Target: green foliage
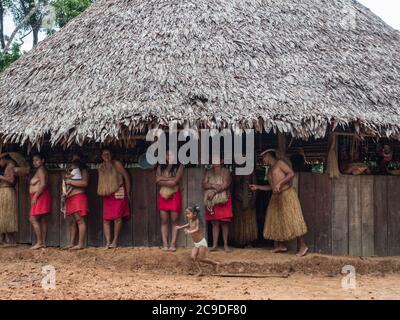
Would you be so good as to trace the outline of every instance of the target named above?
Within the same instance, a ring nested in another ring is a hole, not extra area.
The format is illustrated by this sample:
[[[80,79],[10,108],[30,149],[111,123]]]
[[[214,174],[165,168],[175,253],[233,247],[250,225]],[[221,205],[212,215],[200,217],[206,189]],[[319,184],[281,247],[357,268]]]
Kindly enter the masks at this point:
[[[91,5],[94,0],[14,0],[1,0],[4,8],[13,15],[15,25],[19,25],[35,6],[35,2],[40,4],[36,12],[26,24],[22,25],[20,32],[18,33],[20,40],[24,35],[24,33],[34,30],[38,33],[40,29],[45,29],[48,34],[54,33],[56,31],[56,27],[63,27],[72,19],[79,15]],[[13,42],[11,50],[5,53],[0,50],[0,72],[1,72],[22,55],[20,48],[21,44]]]
[[[4,53],[0,51],[0,72],[1,72],[5,69],[12,63],[18,59],[21,55],[22,54],[20,50],[20,44],[14,43],[11,49],[8,53]]]
[[[63,27],[71,20],[82,13],[85,9],[89,7],[93,0],[55,0],[52,4],[55,9],[56,17],[56,25],[59,27]]]

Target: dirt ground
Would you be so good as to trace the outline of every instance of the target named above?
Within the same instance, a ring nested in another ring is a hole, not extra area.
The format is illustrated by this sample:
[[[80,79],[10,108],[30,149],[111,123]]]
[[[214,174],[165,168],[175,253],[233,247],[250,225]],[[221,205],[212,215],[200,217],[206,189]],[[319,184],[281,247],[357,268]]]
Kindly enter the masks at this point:
[[[333,257],[311,254],[303,258],[298,258],[290,254],[273,255],[266,249],[237,249],[230,253],[220,251],[211,253],[210,257],[221,262],[221,273],[263,275],[265,278],[233,277],[214,276],[211,268],[205,267],[205,277],[194,277],[195,268],[190,260],[190,249],[180,249],[175,253],[165,253],[156,248],[121,248],[110,250],[91,248],[76,252],[50,248],[32,252],[26,245],[12,248],[0,248],[0,299],[7,299],[180,299],[317,299],[400,299],[400,258],[359,258]],[[353,265],[356,271],[356,289],[343,289],[341,285],[344,276],[341,272],[344,265]],[[54,266],[56,273],[56,289],[43,290],[41,283],[44,276],[42,268],[48,265]]]

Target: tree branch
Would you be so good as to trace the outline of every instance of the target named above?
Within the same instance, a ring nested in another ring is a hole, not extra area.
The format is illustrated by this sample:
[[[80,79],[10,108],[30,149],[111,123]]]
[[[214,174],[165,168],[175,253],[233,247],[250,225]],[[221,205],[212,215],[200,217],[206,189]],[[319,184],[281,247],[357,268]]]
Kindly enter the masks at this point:
[[[10,37],[4,49],[3,48],[4,53],[7,53],[16,35],[21,28],[26,24],[27,24],[31,17],[36,13],[39,8],[40,4],[39,1],[35,1],[35,5],[31,10],[25,17],[18,25],[14,30],[10,36]]]

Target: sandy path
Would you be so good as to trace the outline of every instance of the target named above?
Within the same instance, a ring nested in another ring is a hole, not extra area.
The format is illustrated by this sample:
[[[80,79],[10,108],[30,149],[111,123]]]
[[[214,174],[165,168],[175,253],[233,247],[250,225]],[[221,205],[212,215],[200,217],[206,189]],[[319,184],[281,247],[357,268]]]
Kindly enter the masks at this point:
[[[363,274],[357,276],[357,288],[352,290],[342,290],[340,270],[335,276],[316,272],[307,274],[299,272],[290,273],[289,278],[225,278],[206,276],[198,278],[188,275],[192,270],[187,250],[183,250],[176,256],[166,256],[153,249],[124,249],[114,252],[91,249],[77,253],[72,253],[54,249],[32,253],[25,247],[14,249],[0,249],[0,298],[5,299],[400,299],[400,273]],[[43,265],[52,264],[56,271],[56,290],[44,290],[41,286],[41,281],[44,276],[41,272]],[[159,256],[174,260],[178,259],[179,266],[166,263],[161,267]],[[240,260],[242,254],[249,260],[249,252],[239,252],[226,259]],[[134,262],[137,254],[142,257],[146,264],[140,270]],[[162,268],[151,270],[147,254],[154,255],[153,262]],[[293,258],[285,255],[280,258],[284,264]],[[213,255],[220,260],[225,256],[221,253]],[[122,264],[122,255],[127,261],[126,265]],[[109,260],[102,260],[105,256]],[[225,269],[229,270],[229,263]]]

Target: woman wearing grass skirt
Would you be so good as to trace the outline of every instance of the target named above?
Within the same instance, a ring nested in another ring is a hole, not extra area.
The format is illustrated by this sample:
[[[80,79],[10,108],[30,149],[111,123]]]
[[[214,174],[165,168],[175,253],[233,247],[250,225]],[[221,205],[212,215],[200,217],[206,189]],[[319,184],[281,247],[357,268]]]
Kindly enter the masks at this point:
[[[266,150],[261,155],[265,164],[269,166],[268,179],[270,185],[266,186],[252,185],[249,187],[253,190],[272,190],[273,192],[267,211],[267,215],[264,230],[264,238],[276,241],[277,244],[274,250],[275,253],[288,251],[286,246],[284,242],[297,238],[298,242],[298,256],[303,256],[307,253],[308,249],[304,241],[303,237],[307,232],[307,228],[304,220],[300,203],[296,192],[292,185],[294,173],[290,166],[285,161],[277,159],[275,150]]]
[[[17,213],[17,206],[16,193],[14,188],[16,180],[14,171],[15,167],[15,163],[7,153],[0,155],[0,166],[5,170],[0,176],[0,236],[6,235],[8,239],[9,244],[15,244],[15,233],[18,232]]]

